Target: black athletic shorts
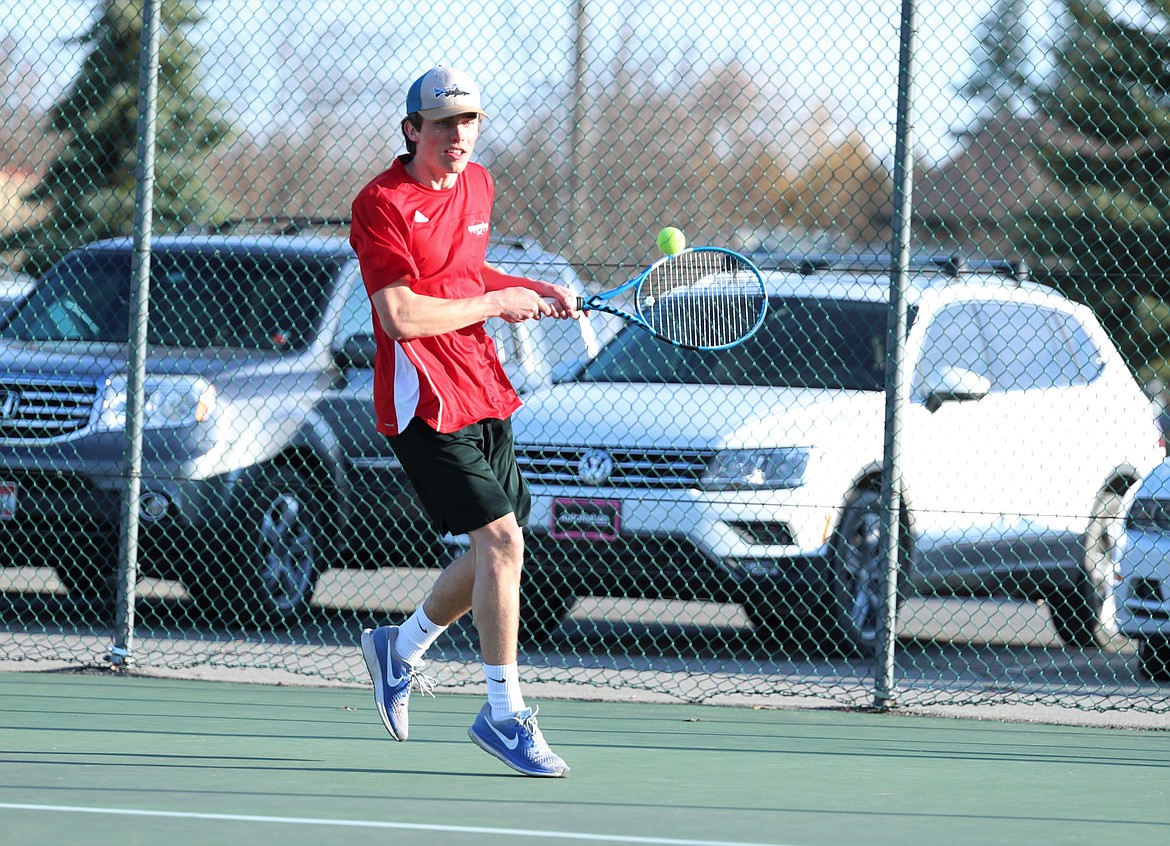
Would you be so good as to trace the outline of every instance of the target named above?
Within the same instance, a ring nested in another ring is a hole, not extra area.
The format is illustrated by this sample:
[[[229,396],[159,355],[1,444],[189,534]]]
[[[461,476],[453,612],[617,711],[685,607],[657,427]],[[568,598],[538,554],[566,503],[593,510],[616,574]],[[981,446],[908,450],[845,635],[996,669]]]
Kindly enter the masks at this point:
[[[418,500],[438,533],[464,534],[484,526],[512,512],[520,526],[527,525],[531,503],[529,489],[519,470],[515,457],[510,420],[487,419],[449,434],[439,433],[415,417],[401,433],[387,438],[415,489]]]

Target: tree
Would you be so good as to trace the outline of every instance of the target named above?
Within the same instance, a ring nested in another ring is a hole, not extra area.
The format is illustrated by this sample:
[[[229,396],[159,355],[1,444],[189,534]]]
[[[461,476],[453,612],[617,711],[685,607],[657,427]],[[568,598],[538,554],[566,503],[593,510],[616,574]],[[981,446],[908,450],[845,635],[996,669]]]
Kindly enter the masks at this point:
[[[40,166],[47,154],[43,134],[38,127],[45,113],[36,106],[36,94],[43,81],[33,64],[21,50],[17,39],[11,33],[0,33],[0,171],[32,172]]]
[[[868,245],[889,238],[888,222],[885,218],[892,201],[893,185],[891,176],[858,132],[852,131],[841,143],[825,147],[801,172],[790,188],[788,205],[794,212],[796,222],[805,230],[829,233],[848,244]]]
[[[960,95],[982,104],[981,119],[1007,114],[1019,114],[1028,107],[1031,87],[1029,76],[1031,65],[1029,54],[1027,12],[1032,0],[995,0],[994,5],[982,19],[976,31],[978,46],[974,54],[975,68],[958,90]]]
[[[20,248],[25,254],[24,271],[39,274],[67,251],[94,239],[133,233],[138,129],[139,66],[143,0],[104,0],[96,23],[79,41],[92,47],[73,83],[48,113],[48,129],[62,138],[60,151],[28,198],[52,209],[41,223],[14,233],[0,243],[0,249]],[[199,52],[182,31],[201,19],[194,0],[163,0],[161,20],[154,226],[158,232],[178,230],[191,223],[221,220],[231,213],[226,203],[214,192],[203,174],[207,156],[230,137],[231,127],[216,104],[200,89]]]
[[[1057,265],[1064,272],[1051,276],[1054,283],[1091,303],[1135,368],[1170,341],[1165,329],[1153,336],[1143,330],[1137,313],[1150,311],[1146,298],[1170,299],[1170,173],[1170,1],[1140,0],[1145,20],[1131,12],[1123,18],[1112,14],[1100,0],[1062,0],[1068,27],[1055,47],[1055,70],[1049,83],[1035,91],[1040,112],[1061,130],[1035,142],[1042,161],[1066,191],[1066,200],[1033,207],[1021,222],[1019,246],[1037,262]]]
[[[514,148],[495,155],[500,195],[496,202],[498,230],[537,234],[547,247],[588,259],[580,269],[585,277],[611,282],[657,257],[653,236],[666,224],[680,226],[692,244],[725,244],[741,248],[743,237],[775,222],[780,213],[772,205],[786,188],[786,157],[774,139],[773,125],[782,121],[775,104],[785,99],[762,90],[754,75],[737,60],[718,61],[706,66],[680,65],[668,68],[637,58],[631,32],[626,31],[620,49],[591,98],[586,126],[589,155],[576,195],[567,202],[581,205],[576,215],[565,213],[568,138],[562,121],[552,111],[537,112],[528,123]],[[566,219],[576,220],[577,231],[564,228]]]

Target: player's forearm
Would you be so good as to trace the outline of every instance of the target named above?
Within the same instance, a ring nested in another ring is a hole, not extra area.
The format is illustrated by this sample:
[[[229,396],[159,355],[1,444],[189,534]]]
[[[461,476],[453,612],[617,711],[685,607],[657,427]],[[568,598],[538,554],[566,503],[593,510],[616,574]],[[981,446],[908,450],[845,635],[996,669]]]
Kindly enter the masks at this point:
[[[489,264],[485,263],[481,274],[486,291],[497,291],[512,287],[519,287],[533,291],[544,298],[552,295],[550,291],[554,286],[546,282],[526,277],[510,275]]]
[[[406,291],[398,291],[390,295],[376,298],[375,306],[382,329],[394,340],[404,340],[434,336],[456,331],[498,315],[498,309],[486,295],[459,299],[448,299],[425,296]]]
[[[532,290],[522,286],[512,286],[471,297],[455,299],[437,298],[418,294],[404,285],[385,288],[375,294],[373,300],[381,326],[392,339],[401,340],[433,336],[456,331],[496,316],[512,323],[553,314],[554,309]]]

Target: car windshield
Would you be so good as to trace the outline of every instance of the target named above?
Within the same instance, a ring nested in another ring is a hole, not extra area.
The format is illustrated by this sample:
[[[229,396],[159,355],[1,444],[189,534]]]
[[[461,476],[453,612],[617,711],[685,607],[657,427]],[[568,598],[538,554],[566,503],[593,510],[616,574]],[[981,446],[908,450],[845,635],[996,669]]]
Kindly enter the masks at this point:
[[[341,259],[312,256],[278,256],[227,252],[161,251],[152,254],[149,296],[148,341],[155,345],[191,348],[231,347],[266,350],[290,350],[304,347],[315,332]],[[23,305],[10,317],[0,334],[6,338],[28,341],[124,342],[128,341],[133,260],[130,251],[92,250],[72,254],[50,270]]]
[[[758,332],[739,346],[719,351],[698,351],[674,347],[631,325],[622,330],[578,375],[578,382],[682,383],[882,391],[884,386],[885,354],[888,306],[884,303],[807,298],[783,298],[770,300],[767,318]]]

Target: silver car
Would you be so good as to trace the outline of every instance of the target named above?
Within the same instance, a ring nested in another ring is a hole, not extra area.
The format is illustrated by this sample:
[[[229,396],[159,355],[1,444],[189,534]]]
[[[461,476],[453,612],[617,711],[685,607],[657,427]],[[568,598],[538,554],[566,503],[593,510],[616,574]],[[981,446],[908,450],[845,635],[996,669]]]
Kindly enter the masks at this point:
[[[1116,548],[1117,565],[1115,597],[1119,632],[1138,641],[1138,669],[1147,679],[1170,682],[1170,458],[1151,471],[1129,499],[1125,520],[1125,530]]]

